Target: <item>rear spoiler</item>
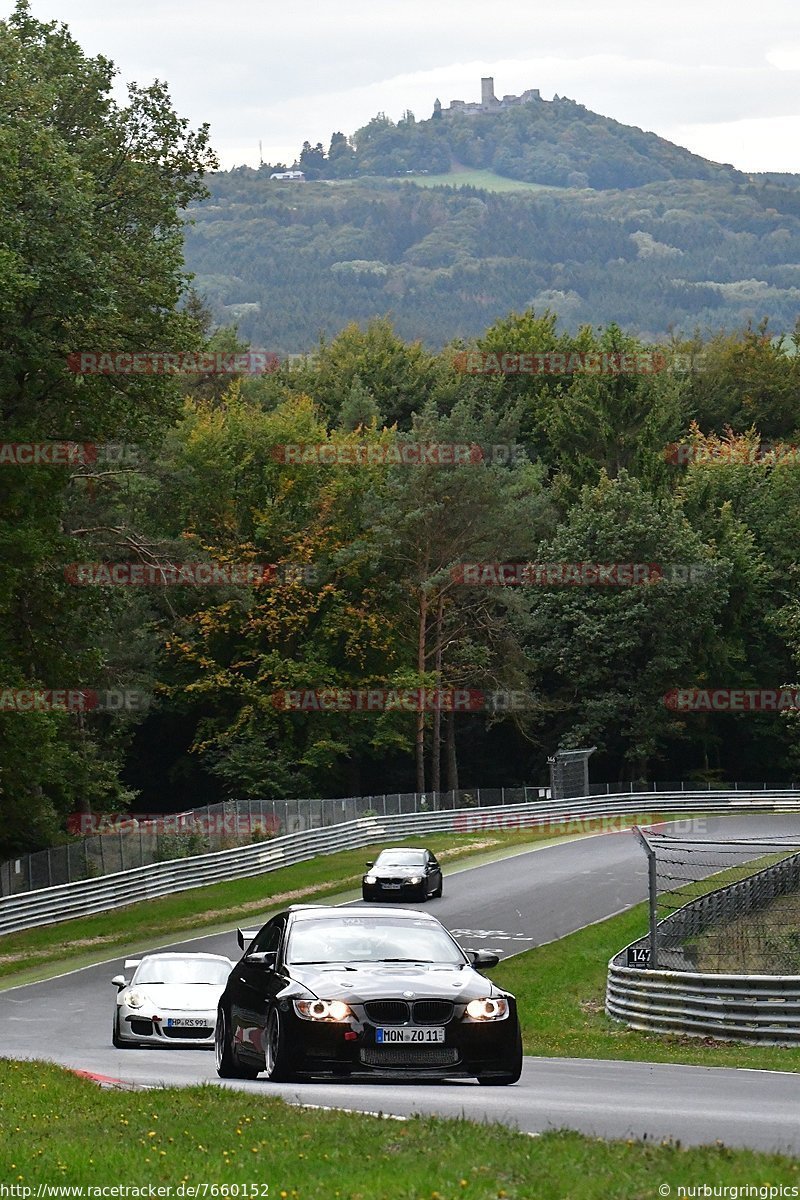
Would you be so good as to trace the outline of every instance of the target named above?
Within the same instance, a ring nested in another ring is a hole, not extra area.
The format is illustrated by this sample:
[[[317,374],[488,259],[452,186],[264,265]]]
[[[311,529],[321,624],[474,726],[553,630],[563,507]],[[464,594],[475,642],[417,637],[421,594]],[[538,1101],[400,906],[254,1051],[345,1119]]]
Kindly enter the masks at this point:
[[[237,928],[237,940],[240,947],[244,950],[248,949],[249,944],[253,941],[259,930],[252,930]]]

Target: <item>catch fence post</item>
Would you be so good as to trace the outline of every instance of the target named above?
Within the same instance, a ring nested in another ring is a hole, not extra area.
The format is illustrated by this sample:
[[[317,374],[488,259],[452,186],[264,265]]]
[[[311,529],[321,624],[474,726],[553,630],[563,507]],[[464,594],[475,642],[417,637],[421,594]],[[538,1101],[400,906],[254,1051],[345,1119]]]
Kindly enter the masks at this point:
[[[638,826],[633,826],[633,831],[637,836],[648,858],[649,925],[650,953],[650,969],[658,970],[657,919],[657,876],[656,853]]]

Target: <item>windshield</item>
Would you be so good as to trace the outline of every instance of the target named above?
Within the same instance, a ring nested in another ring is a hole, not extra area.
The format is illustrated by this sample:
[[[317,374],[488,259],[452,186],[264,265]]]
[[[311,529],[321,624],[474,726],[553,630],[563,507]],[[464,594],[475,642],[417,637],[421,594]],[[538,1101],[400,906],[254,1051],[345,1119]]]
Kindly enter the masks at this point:
[[[137,984],[194,984],[225,985],[230,971],[230,963],[210,960],[195,960],[175,957],[144,960],[137,971],[135,979]]]
[[[376,867],[397,866],[410,866],[423,867],[425,860],[425,855],[423,851],[409,850],[394,850],[382,852],[376,862]]]
[[[383,918],[348,918],[341,921],[329,919],[296,921],[291,930],[286,957],[290,966],[314,963],[389,962],[433,963],[462,967],[466,960],[459,947],[443,928],[428,921],[387,917]]]

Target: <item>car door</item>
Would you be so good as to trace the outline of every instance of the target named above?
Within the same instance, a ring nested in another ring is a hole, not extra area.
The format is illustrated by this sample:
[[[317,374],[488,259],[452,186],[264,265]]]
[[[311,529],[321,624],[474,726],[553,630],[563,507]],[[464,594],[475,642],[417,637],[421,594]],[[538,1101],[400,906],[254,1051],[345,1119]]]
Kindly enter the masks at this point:
[[[254,1057],[260,1060],[263,1054],[263,1036],[269,1009],[276,993],[283,985],[283,980],[276,974],[275,967],[286,922],[285,916],[278,916],[266,924],[253,941],[243,957],[233,969],[234,987],[231,1008],[231,1026],[238,1053],[245,1057]]]

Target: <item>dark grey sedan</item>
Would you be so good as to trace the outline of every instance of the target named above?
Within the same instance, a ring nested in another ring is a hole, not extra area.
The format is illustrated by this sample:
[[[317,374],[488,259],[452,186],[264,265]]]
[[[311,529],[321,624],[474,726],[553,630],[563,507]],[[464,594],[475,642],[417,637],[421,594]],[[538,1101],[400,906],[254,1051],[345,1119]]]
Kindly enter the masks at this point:
[[[376,861],[367,863],[367,871],[362,880],[362,896],[365,901],[374,901],[383,899],[408,901],[413,900],[425,901],[430,897],[441,897],[443,889],[442,871],[434,855],[428,849],[397,847],[383,850]]]

